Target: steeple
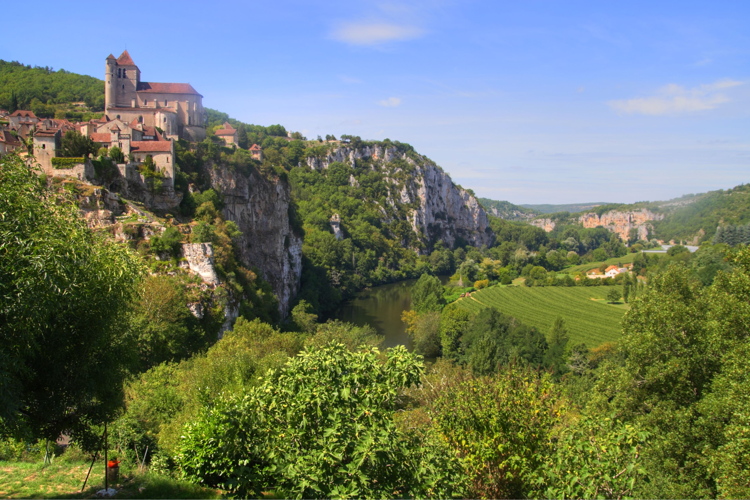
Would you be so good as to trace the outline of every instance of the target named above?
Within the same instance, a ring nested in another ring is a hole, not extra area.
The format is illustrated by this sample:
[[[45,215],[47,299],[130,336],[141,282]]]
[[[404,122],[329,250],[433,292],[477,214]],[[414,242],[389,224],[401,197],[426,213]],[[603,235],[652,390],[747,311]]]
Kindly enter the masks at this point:
[[[117,64],[120,66],[135,66],[135,64],[127,50],[125,50],[119,57],[117,60]]]

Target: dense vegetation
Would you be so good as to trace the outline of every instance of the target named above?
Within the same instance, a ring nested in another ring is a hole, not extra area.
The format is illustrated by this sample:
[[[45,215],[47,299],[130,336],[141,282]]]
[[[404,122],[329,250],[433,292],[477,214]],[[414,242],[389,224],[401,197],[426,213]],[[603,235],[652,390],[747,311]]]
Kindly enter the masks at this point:
[[[40,117],[48,117],[82,119],[85,111],[102,111],[104,107],[104,82],[96,78],[60,70],[55,71],[48,67],[33,67],[14,62],[0,61],[0,108],[13,112],[19,109],[30,110]],[[71,103],[85,103],[85,108],[74,109]]]
[[[714,236],[718,227],[725,225],[742,225],[750,223],[750,185],[744,184],[730,189],[714,191],[692,197],[694,201],[678,207],[668,213],[663,221],[654,221],[656,237],[667,240],[691,240],[696,237],[701,241],[710,241]]]

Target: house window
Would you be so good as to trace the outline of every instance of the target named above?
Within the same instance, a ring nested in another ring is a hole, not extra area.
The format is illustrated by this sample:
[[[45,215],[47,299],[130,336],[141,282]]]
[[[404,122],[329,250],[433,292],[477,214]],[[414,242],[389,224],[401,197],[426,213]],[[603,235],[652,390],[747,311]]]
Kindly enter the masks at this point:
[[[168,104],[168,100],[165,100],[164,103],[165,106],[169,105]]]
[[[122,69],[118,68],[118,78],[122,77],[121,76],[121,70]]]
[[[122,77],[125,78],[126,78],[126,71],[124,68],[122,71]]]

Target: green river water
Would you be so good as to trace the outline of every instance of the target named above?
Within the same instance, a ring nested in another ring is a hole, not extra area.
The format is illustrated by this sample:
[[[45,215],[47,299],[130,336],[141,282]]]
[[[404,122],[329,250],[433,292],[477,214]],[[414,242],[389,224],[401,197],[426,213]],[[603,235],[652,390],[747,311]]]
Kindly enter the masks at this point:
[[[410,289],[416,280],[408,280],[375,287],[359,292],[355,298],[341,306],[334,316],[335,318],[361,326],[369,324],[380,334],[384,336],[383,348],[403,345],[411,350],[412,342],[405,330],[405,326],[400,318],[403,311],[409,309],[411,305],[411,298]]]
[[[405,325],[401,320],[401,313],[411,308],[411,287],[417,281],[413,279],[390,284],[376,286],[358,293],[354,299],[343,304],[332,317],[360,326],[371,325],[379,334],[385,336],[381,348],[385,348],[403,345],[412,350],[412,342],[405,330]],[[449,277],[440,277],[443,284],[447,284]]]

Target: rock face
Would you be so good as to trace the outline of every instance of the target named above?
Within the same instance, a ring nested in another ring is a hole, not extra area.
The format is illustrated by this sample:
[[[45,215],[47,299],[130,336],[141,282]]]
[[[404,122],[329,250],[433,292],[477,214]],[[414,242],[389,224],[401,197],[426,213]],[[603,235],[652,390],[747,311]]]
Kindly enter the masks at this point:
[[[631,230],[636,229],[638,233],[638,239],[647,240],[649,232],[652,227],[649,222],[655,220],[660,220],[664,218],[664,214],[658,214],[645,209],[640,210],[626,211],[610,211],[605,213],[600,216],[595,213],[585,213],[578,218],[578,222],[585,228],[593,228],[601,226],[618,235],[623,241],[627,241]],[[555,229],[556,223],[552,219],[546,218],[538,218],[528,222],[549,232]]]
[[[453,248],[461,240],[476,246],[490,245],[494,237],[485,211],[472,194],[454,184],[449,175],[431,161],[413,152],[404,152],[395,147],[376,145],[355,148],[339,147],[329,152],[324,157],[307,157],[308,166],[317,170],[326,169],[336,161],[354,166],[356,160],[369,159],[373,170],[379,169],[387,173],[386,180],[392,187],[385,203],[393,207],[396,203],[413,206],[408,222],[423,244],[420,251],[429,251],[437,241],[442,240],[445,245]],[[396,163],[396,159],[406,162],[409,171],[405,172]],[[382,206],[383,219],[387,221],[389,217],[387,206]],[[349,183],[356,186],[356,180],[352,178]]]
[[[210,285],[219,285],[219,280],[214,267],[214,257],[212,243],[186,243],[182,245],[182,252],[190,270],[199,275],[204,282]]]
[[[299,290],[302,265],[302,237],[294,232],[290,222],[290,210],[291,196],[288,184],[281,180],[268,180],[254,170],[247,176],[220,166],[213,168],[210,164],[206,170],[210,173],[212,186],[223,195],[224,204],[223,215],[228,220],[234,221],[242,233],[239,243],[240,258],[244,266],[258,268],[263,278],[270,283],[279,301],[279,306],[282,317],[287,315],[290,303]]]
[[[536,219],[529,222],[530,224],[543,229],[547,232],[550,232],[555,229],[556,225],[555,221],[548,218],[543,218],[541,219]]]
[[[661,220],[664,216],[645,209],[634,211],[610,211],[599,216],[595,213],[589,213],[582,215],[579,219],[580,223],[586,228],[593,228],[598,226],[602,226],[615,233],[623,240],[627,241],[630,231],[635,228],[638,232],[638,239],[647,239],[650,226],[648,222],[654,220]]]

